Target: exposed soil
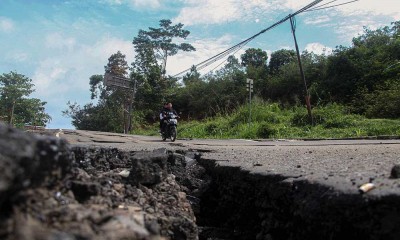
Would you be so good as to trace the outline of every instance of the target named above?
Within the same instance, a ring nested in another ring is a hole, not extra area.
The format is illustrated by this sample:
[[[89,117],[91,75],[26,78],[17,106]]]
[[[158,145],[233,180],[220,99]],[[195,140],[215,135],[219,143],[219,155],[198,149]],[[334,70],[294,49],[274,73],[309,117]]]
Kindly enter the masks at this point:
[[[0,239],[174,239],[205,239],[209,240],[226,239],[398,239],[400,235],[400,208],[398,194],[369,195],[361,192],[344,192],[318,181],[313,182],[301,177],[290,177],[272,173],[256,174],[237,167],[219,165],[217,161],[202,158],[196,150],[175,150],[159,149],[151,151],[123,151],[117,148],[91,147],[70,144],[56,137],[29,134],[0,124]],[[391,178],[399,178],[399,171],[397,166],[392,169]]]
[[[0,126],[0,155],[0,239],[198,239],[198,231],[192,206],[188,199],[193,199],[195,204],[201,191],[202,180],[190,177],[204,174],[204,169],[196,164],[196,161],[181,154],[169,152],[164,149],[150,152],[125,152],[110,148],[70,147],[65,141],[52,137],[27,134],[4,126]],[[188,197],[186,192],[194,193]]]

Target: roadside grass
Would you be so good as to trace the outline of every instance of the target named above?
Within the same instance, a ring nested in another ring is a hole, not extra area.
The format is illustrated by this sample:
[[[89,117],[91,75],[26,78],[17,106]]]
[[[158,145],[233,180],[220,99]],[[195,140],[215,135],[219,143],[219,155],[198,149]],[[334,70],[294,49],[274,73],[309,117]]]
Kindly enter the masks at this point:
[[[284,109],[277,104],[259,101],[255,101],[252,105],[251,114],[251,122],[249,125],[249,111],[248,106],[240,106],[237,111],[229,115],[223,115],[199,121],[186,121],[180,120],[178,128],[178,138],[202,138],[225,139],[231,138],[240,139],[292,139],[303,138],[307,139],[336,138],[349,138],[366,137],[387,135],[394,136],[400,136],[400,120],[382,119],[368,119],[362,116],[348,113],[345,107],[336,104],[332,104],[322,107],[317,107],[313,108],[313,112],[314,126],[309,120],[307,111],[305,107],[293,107],[289,109]],[[134,131],[134,134],[153,135],[158,135],[158,124],[141,127],[142,128]]]

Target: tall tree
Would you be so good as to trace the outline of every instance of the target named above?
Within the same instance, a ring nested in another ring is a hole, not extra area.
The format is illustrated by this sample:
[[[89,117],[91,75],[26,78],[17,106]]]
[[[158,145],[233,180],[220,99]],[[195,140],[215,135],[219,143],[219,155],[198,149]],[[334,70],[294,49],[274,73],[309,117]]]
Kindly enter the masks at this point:
[[[193,51],[196,49],[188,43],[178,43],[172,42],[176,39],[185,39],[191,33],[183,28],[183,24],[179,23],[173,26],[171,20],[161,20],[159,29],[150,27],[148,31],[140,30],[137,36],[133,39],[133,43],[136,53],[135,60],[132,64],[132,69],[131,77],[136,79],[138,88],[135,106],[142,109],[145,113],[147,119],[154,119],[156,115],[153,109],[158,109],[161,104],[173,95],[174,89],[177,85],[176,79],[165,77],[167,62],[168,57],[176,54],[180,51]]]
[[[191,45],[187,43],[174,43],[173,40],[175,38],[179,38],[186,39],[191,32],[183,29],[183,24],[179,23],[173,26],[171,20],[162,19],[164,20],[160,20],[160,28],[155,28],[149,27],[149,31],[141,30],[139,31],[138,36],[133,39],[133,43],[137,52],[147,51],[150,49],[152,50],[152,54],[154,58],[161,61],[160,67],[162,76],[165,76],[168,56],[172,56],[178,53],[178,51],[195,51],[195,48]]]

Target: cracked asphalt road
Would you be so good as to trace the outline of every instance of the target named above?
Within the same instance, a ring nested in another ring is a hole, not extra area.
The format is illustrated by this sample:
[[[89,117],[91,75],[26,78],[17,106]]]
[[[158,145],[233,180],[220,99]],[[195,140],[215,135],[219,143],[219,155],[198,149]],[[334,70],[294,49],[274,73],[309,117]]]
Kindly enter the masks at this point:
[[[312,183],[322,184],[330,187],[339,192],[353,194],[359,194],[359,186],[366,183],[371,182],[375,185],[374,189],[366,194],[367,197],[376,197],[393,194],[400,195],[400,179],[390,179],[390,173],[393,166],[400,163],[400,140],[325,140],[313,141],[291,140],[260,140],[256,141],[248,140],[217,140],[179,139],[175,142],[163,142],[160,137],[155,137],[110,133],[76,130],[64,130],[58,135],[72,144],[92,146],[113,147],[128,151],[152,150],[162,148],[170,150],[187,150],[201,152],[203,159],[215,160],[221,166],[237,167],[255,174],[272,174],[285,176],[287,181],[307,180]],[[58,130],[52,130],[55,135]]]

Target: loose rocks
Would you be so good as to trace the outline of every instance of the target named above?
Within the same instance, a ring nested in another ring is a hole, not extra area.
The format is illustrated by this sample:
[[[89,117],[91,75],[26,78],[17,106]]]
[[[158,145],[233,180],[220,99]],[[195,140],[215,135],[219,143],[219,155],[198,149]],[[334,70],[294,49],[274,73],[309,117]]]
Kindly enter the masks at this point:
[[[177,182],[173,173],[168,171],[175,162],[173,153],[165,152],[122,152],[116,149],[72,147],[58,138],[28,134],[0,124],[0,239],[148,239],[152,240],[165,239],[198,239],[198,232],[193,211],[185,193]],[[128,177],[120,175],[121,171],[130,171]]]

